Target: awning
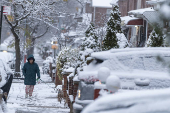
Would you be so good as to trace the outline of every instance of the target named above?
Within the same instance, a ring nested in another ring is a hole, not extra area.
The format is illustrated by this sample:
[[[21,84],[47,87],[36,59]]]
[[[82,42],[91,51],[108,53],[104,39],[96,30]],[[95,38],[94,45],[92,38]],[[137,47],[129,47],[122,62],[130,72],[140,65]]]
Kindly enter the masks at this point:
[[[143,25],[143,19],[139,19],[135,20],[132,20],[127,23],[127,25],[139,25],[139,26]]]
[[[129,25],[143,25],[143,19],[129,16],[124,16],[126,17],[121,17],[122,23],[121,24],[122,26]]]
[[[153,24],[157,23],[157,24],[161,25],[164,23],[161,23],[161,21],[159,17],[161,16],[159,12],[157,11],[146,11],[148,12],[144,12],[143,15],[146,20],[150,23]]]

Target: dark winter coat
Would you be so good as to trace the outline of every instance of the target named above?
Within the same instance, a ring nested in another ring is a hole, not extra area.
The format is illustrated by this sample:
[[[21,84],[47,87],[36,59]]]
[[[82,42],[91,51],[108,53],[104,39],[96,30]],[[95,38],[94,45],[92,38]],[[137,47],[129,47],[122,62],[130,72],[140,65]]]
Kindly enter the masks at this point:
[[[39,79],[40,77],[40,72],[39,67],[37,63],[35,63],[35,60],[33,55],[31,55],[27,58],[28,62],[24,64],[24,66],[22,70],[24,77],[25,77],[24,82],[25,85],[35,85],[36,83],[36,73]],[[31,59],[32,57],[34,62],[31,64],[29,62],[30,57]]]

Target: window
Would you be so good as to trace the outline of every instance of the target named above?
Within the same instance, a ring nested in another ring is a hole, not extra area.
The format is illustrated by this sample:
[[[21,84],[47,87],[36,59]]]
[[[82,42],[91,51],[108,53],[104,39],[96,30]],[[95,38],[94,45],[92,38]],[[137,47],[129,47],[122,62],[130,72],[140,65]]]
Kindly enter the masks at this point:
[[[113,9],[107,9],[107,10],[106,14],[110,16],[111,10]]]

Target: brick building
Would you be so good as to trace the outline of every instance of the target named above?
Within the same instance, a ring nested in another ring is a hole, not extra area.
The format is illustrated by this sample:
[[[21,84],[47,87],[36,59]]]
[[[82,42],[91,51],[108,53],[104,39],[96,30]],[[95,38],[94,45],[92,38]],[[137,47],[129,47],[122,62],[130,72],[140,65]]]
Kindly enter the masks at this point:
[[[127,16],[129,11],[139,9],[150,7],[150,5],[146,4],[146,1],[151,1],[149,0],[119,0],[118,5],[119,3],[119,9],[121,13],[121,16]]]
[[[105,23],[106,23],[109,16],[110,16],[110,12],[112,8],[112,4],[111,6],[110,2],[111,4],[111,0],[105,0],[103,3],[103,0],[88,0],[90,1],[86,3],[85,12],[85,13],[89,13],[92,14],[92,19],[91,17],[92,22],[93,22],[100,27],[105,25]]]

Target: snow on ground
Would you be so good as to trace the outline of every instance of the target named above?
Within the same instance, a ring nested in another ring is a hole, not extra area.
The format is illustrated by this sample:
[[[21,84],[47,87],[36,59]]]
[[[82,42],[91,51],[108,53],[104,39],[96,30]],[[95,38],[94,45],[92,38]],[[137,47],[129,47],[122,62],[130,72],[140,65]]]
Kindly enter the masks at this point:
[[[7,106],[8,111],[6,112],[9,113],[69,113],[69,108],[68,108],[64,106],[65,102],[63,101],[62,100],[61,105],[59,101],[58,103],[57,92],[55,88],[55,84],[51,82],[51,80],[50,76],[45,74],[44,76],[42,73],[42,69],[40,66],[41,74],[41,78],[43,82],[42,82],[39,84],[35,85],[35,88],[33,94],[33,98],[31,99],[25,99],[25,88],[24,81],[20,80],[14,80],[11,87],[9,94]],[[34,55],[37,62],[38,61],[40,64],[41,58],[38,56],[40,55]]]
[[[23,82],[21,80],[17,82],[16,79],[14,83],[12,83],[11,89],[9,95],[7,106],[8,108],[8,112],[11,113],[35,113],[48,113],[46,112],[53,113],[68,113],[69,111],[69,109],[64,107],[64,101],[62,101],[61,105],[58,101],[57,94],[55,89],[55,84],[53,83],[51,83],[51,78],[48,76],[50,75],[40,75],[42,76],[41,78],[45,83],[37,84],[35,87],[33,94],[33,98],[31,99],[25,99],[25,86]]]

